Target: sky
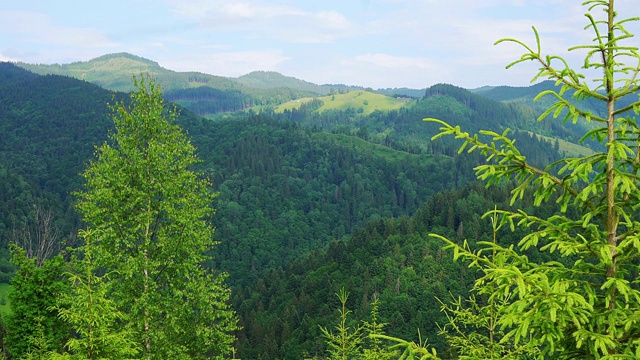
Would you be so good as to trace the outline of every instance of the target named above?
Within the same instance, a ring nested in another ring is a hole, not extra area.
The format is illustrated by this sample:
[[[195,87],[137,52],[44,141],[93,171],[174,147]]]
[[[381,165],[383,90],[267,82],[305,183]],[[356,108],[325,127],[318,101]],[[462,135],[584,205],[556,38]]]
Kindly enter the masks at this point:
[[[522,55],[522,48],[512,43],[493,45],[500,38],[513,37],[535,46],[532,25],[540,31],[543,53],[563,55],[574,65],[581,66],[584,53],[566,51],[569,47],[590,42],[594,33],[583,30],[587,22],[581,0],[239,0],[19,0],[0,0],[0,61],[20,61],[29,63],[60,64],[88,60],[108,53],[127,52],[158,62],[162,67],[177,71],[197,71],[220,76],[235,77],[257,70],[274,71],[318,84],[343,84],[379,88],[407,87],[420,89],[439,83],[447,83],[467,88],[500,85],[524,86],[529,84],[537,68],[532,62],[506,70],[505,66]],[[640,16],[637,0],[616,0],[617,9],[622,17]],[[640,40],[632,39],[631,43],[639,45]]]

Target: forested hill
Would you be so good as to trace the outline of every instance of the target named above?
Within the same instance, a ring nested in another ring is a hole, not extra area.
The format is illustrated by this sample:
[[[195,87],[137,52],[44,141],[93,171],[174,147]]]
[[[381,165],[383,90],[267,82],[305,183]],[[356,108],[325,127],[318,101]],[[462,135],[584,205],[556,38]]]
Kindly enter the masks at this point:
[[[237,82],[251,88],[260,88],[264,89],[277,88],[287,88],[300,90],[321,95],[327,94],[330,92],[330,88],[326,86],[322,86],[305,81],[292,77],[283,75],[277,72],[271,71],[256,71],[243,75],[234,79]]]
[[[463,263],[451,261],[451,254],[442,249],[443,243],[427,234],[437,233],[459,242],[466,238],[472,248],[479,241],[489,241],[492,237],[490,220],[481,216],[485,211],[496,206],[500,209],[510,209],[510,186],[501,186],[488,189],[482,184],[475,183],[437,193],[431,197],[410,217],[378,219],[357,230],[347,239],[333,242],[326,248],[318,250],[298,259],[282,270],[272,270],[254,286],[235,294],[235,302],[243,329],[239,341],[239,349],[244,358],[301,359],[315,355],[321,357],[324,351],[324,342],[319,326],[330,327],[340,322],[336,309],[340,305],[335,295],[342,287],[349,291],[348,307],[351,326],[358,321],[370,321],[371,302],[375,295],[379,298],[378,322],[386,323],[385,334],[417,342],[429,342],[443,358],[456,358],[438,332],[438,325],[446,324],[446,316],[441,311],[441,302],[448,303],[459,296],[465,297],[477,275]],[[545,219],[555,212],[555,203],[535,207],[531,202],[518,202],[513,205]],[[509,245],[517,241],[525,234],[502,231],[498,234],[500,244]],[[540,253],[529,251],[526,255],[533,260],[540,260]]]
[[[420,120],[428,115],[475,128],[489,128],[497,121],[501,126],[525,122],[527,117],[498,103],[492,104],[461,89],[449,86],[431,88],[429,96],[412,107],[390,112],[376,112],[367,117],[357,116],[356,111],[305,112],[252,116],[241,115],[238,119],[213,123],[184,111],[180,122],[191,135],[204,162],[203,167],[213,178],[220,192],[217,221],[222,242],[220,261],[226,268],[262,269],[282,265],[287,259],[348,233],[355,227],[373,218],[411,214],[432,192],[462,184],[472,178],[473,160],[463,157],[451,158],[456,152],[455,144],[429,141],[436,128]],[[89,83],[59,76],[37,76],[9,64],[3,64],[3,72],[3,112],[2,163],[14,174],[23,178],[55,203],[55,207],[65,220],[65,232],[70,232],[74,225],[68,194],[81,186],[78,174],[92,155],[93,146],[103,142],[111,125],[105,104],[112,100],[109,92]],[[529,155],[544,163],[553,157],[553,148],[522,132],[521,141]],[[276,254],[284,249],[292,255],[283,257]],[[271,241],[260,240],[267,232]]]
[[[127,53],[117,53],[104,55],[88,61],[68,64],[55,64],[51,65],[19,63],[16,65],[42,75],[47,74],[64,75],[91,82],[107,89],[117,91],[131,91],[133,87],[131,77],[142,73],[150,74],[162,87],[168,100],[174,101],[200,115],[208,115],[222,112],[243,110],[249,107],[272,105],[293,99],[327,93],[330,89],[297,79],[270,72],[257,72],[238,78],[231,78],[195,72],[178,72],[161,67],[157,62]]]
[[[499,86],[474,90],[472,92],[497,101],[511,101],[517,99],[526,99],[533,102],[533,98],[543,91],[556,88],[554,81],[542,81],[542,82],[529,86],[523,87],[503,86]]]
[[[207,85],[222,90],[234,90],[239,88],[239,84],[228,78],[195,72],[186,72],[180,73],[161,67],[157,62],[127,53],[116,53],[101,56],[85,62],[76,62],[68,64],[54,64],[50,65],[40,64],[17,63],[16,65],[38,74],[45,75],[49,74],[69,76],[96,84],[104,88],[115,91],[133,91],[133,85],[130,77],[144,73],[153,77],[162,85],[165,90],[182,89],[189,88],[193,86]]]
[[[0,217],[5,234],[1,234],[3,244],[7,243],[7,232],[22,221],[32,202],[42,203],[54,211],[65,236],[69,235],[77,227],[76,218],[69,208],[71,201],[68,194],[80,186],[79,174],[92,154],[94,146],[105,139],[110,120],[107,114],[107,103],[113,101],[111,94],[98,86],[63,76],[39,76],[7,63],[0,63],[0,131],[0,164],[11,181],[2,185],[9,188],[22,189],[19,196],[11,197],[8,202],[2,202],[3,213]]]
[[[228,121],[212,122],[183,111],[179,123],[191,136],[203,161],[201,169],[210,175],[220,193],[216,206],[219,210],[214,220],[218,226],[217,238],[222,244],[217,251],[218,265],[231,273],[231,282],[249,284],[264,271],[283,266],[296,256],[350,233],[355,226],[360,226],[372,219],[412,213],[435,191],[462,183],[472,178],[471,163],[440,155],[415,154],[370,142],[360,137],[305,128],[289,121],[272,119],[265,116],[246,116]],[[1,99],[3,105],[0,120],[3,136],[0,142],[0,166],[6,169],[5,176],[13,184],[6,194],[21,193],[5,204],[7,213],[3,218],[3,243],[8,242],[8,234],[18,223],[29,220],[31,203],[38,203],[54,211],[57,223],[66,237],[79,227],[69,194],[82,186],[79,174],[92,157],[94,146],[102,143],[112,126],[106,104],[113,101],[111,93],[89,83],[62,76],[37,76],[6,62],[2,67]]]
[[[475,209],[482,201],[470,191],[433,196],[439,192],[464,186],[473,180],[473,167],[480,162],[476,155],[456,155],[455,143],[429,140],[437,128],[422,121],[423,117],[439,117],[474,129],[519,125],[518,141],[530,158],[543,164],[558,157],[552,145],[524,131],[531,118],[518,107],[504,105],[447,85],[427,89],[427,96],[409,107],[391,111],[375,111],[366,117],[353,109],[316,112],[312,105],[283,113],[238,113],[214,122],[183,109],[177,123],[188,133],[202,161],[198,169],[210,178],[219,194],[215,203],[216,238],[219,242],[212,265],[229,273],[234,305],[241,315],[245,330],[238,334],[245,357],[279,358],[279,354],[295,354],[318,349],[320,338],[313,333],[333,309],[331,292],[342,284],[354,287],[358,315],[362,315],[364,301],[376,290],[397,307],[384,309],[383,318],[405,335],[416,325],[426,326],[430,312],[415,307],[415,297],[434,299],[431,291],[439,286],[425,287],[425,293],[412,291],[436,274],[457,291],[463,289],[468,278],[448,279],[449,266],[429,268],[431,262],[418,266],[419,260],[429,254],[439,261],[449,261],[437,254],[436,244],[422,245],[425,226],[439,226],[449,231],[476,231],[478,210],[457,218],[454,209]],[[107,104],[125,97],[121,92],[114,94],[95,85],[69,77],[55,75],[39,76],[11,64],[1,63],[0,72],[0,173],[2,196],[0,234],[5,258],[0,258],[0,280],[6,280],[11,270],[7,264],[6,247],[13,229],[33,220],[33,203],[53,211],[56,225],[70,241],[80,225],[70,193],[81,188],[80,173],[92,158],[95,145],[103,144],[112,125]],[[371,280],[368,291],[356,286],[367,266]],[[435,220],[421,225],[407,217],[426,212]],[[285,302],[281,291],[305,290]],[[491,199],[490,194],[475,190],[481,198]],[[455,208],[447,204],[447,198],[455,199]],[[454,266],[451,275],[462,271]],[[307,268],[318,273],[303,274]],[[306,281],[312,288],[299,285]]]

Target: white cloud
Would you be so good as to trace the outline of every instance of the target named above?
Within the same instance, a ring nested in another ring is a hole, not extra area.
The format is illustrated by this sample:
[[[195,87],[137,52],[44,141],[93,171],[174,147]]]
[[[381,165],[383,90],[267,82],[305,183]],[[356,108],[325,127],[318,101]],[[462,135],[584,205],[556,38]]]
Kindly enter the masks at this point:
[[[189,2],[174,0],[167,0],[172,8],[174,13],[198,24],[200,31],[237,31],[244,32],[246,38],[257,39],[266,38],[286,43],[321,43],[330,42],[339,37],[344,36],[353,25],[344,15],[335,10],[310,11],[299,7],[276,4],[257,0],[245,1],[198,0]]]
[[[265,3],[260,1],[239,1],[217,0],[194,0],[190,1],[174,0],[167,0],[167,2],[172,8],[174,13],[178,15],[197,22],[206,22],[210,20],[227,21],[241,20],[261,18],[272,18],[281,16],[298,15],[305,13],[292,7]]]
[[[19,11],[2,11],[0,15],[0,34],[18,37],[20,41],[38,44],[44,44],[48,46],[63,46],[89,48],[108,48],[118,45],[112,41],[102,32],[98,30],[89,28],[76,28],[61,26],[54,24],[49,15],[37,12]]]
[[[249,4],[245,3],[227,3],[220,8],[220,13],[225,15],[225,17],[234,18],[245,18],[250,19],[255,17],[257,13],[255,8],[252,8]]]
[[[378,54],[368,54],[358,56],[354,59],[359,62],[364,62],[385,68],[399,68],[430,69],[434,69],[434,64],[426,59],[390,55],[388,54],[376,53]]]
[[[352,24],[343,15],[336,11],[322,11],[317,13],[311,14],[311,18],[314,18],[317,22],[317,26],[332,29],[337,29],[339,30],[344,29],[348,29]]]

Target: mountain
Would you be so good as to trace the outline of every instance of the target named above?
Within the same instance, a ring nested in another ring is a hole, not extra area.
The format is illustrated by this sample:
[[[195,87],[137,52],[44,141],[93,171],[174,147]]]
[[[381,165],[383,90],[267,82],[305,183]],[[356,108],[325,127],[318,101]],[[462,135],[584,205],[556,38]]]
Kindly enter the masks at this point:
[[[235,81],[247,87],[254,88],[264,89],[283,88],[287,88],[304,91],[321,95],[329,94],[329,89],[325,87],[292,77],[286,76],[274,71],[255,71],[237,78],[236,77]]]
[[[281,113],[285,111],[293,111],[293,109],[299,110],[302,105],[317,101],[323,103],[318,106],[317,111],[340,110],[354,109],[359,114],[365,116],[370,114],[375,111],[383,111],[396,110],[408,104],[408,99],[399,99],[368,91],[362,90],[355,90],[347,92],[320,97],[304,98],[289,101],[276,107],[275,111]]]
[[[16,65],[38,74],[46,74],[65,75],[93,83],[110,90],[127,92],[133,90],[132,77],[144,73],[151,75],[160,83],[165,91],[188,88],[198,86],[209,86],[220,90],[238,89],[239,85],[228,78],[195,72],[177,72],[163,68],[156,62],[127,53],[116,53],[106,55],[84,62],[77,62],[61,65],[57,64],[51,65],[35,65],[24,63],[17,63]]]
[[[231,112],[252,109],[259,112],[265,107],[278,106],[290,100],[323,96],[333,93],[343,93],[356,90],[364,90],[363,87],[338,84],[319,85],[271,71],[257,71],[235,78],[224,77],[195,72],[177,72],[161,67],[157,62],[127,53],[107,54],[88,61],[52,65],[16,63],[21,67],[41,75],[50,74],[69,76],[96,84],[106,89],[127,92],[132,90],[132,77],[143,73],[150,74],[160,83],[167,99],[177,103],[201,116],[208,116],[223,112]],[[414,97],[424,90],[399,89],[395,91],[388,89],[380,92],[382,94],[408,96]]]
[[[273,72],[256,72],[237,79],[194,72],[177,72],[162,67],[156,62],[127,53],[107,54],[88,61],[61,65],[35,65],[17,62],[18,66],[42,75],[51,74],[69,76],[96,84],[106,89],[127,92],[133,90],[132,77],[143,73],[151,75],[161,85],[166,98],[202,116],[212,115],[221,112],[241,111],[253,107],[273,106],[294,99],[327,93],[326,88]]]
[[[495,101],[451,85],[441,84],[428,88],[421,99],[395,99],[364,90],[313,100],[279,113],[267,105],[262,113],[238,112],[212,122],[183,108],[177,121],[191,139],[202,161],[196,169],[211,179],[214,188],[219,194],[215,201],[215,239],[221,243],[213,251],[214,259],[208,266],[228,272],[234,306],[240,315],[243,329],[238,335],[242,358],[301,358],[305,354],[320,354],[323,344],[317,325],[329,326],[335,311],[332,294],[343,285],[354,290],[349,305],[359,317],[364,315],[371,294],[382,293],[381,317],[393,334],[408,335],[418,326],[433,333],[437,309],[432,297],[465,292],[472,277],[461,266],[452,263],[436,242],[424,235],[433,232],[482,236],[485,227],[478,214],[501,200],[497,195],[508,192],[508,188],[494,193],[474,188],[474,168],[482,159],[476,154],[457,154],[458,144],[451,140],[430,140],[439,127],[421,120],[426,117],[438,117],[469,130],[512,128],[518,144],[531,161],[543,165],[559,157],[553,146],[537,134],[557,131],[533,120],[525,105]],[[103,143],[113,128],[107,103],[127,99],[125,93],[113,93],[87,81],[59,75],[36,75],[12,64],[0,63],[0,201],[0,245],[6,245],[15,226],[33,219],[31,205],[36,202],[54,211],[56,224],[71,243],[81,223],[73,208],[72,192],[83,186],[79,174],[93,157],[95,146]],[[223,110],[259,101],[270,102],[244,92],[246,88],[221,90],[208,86],[167,91],[181,102],[207,101]],[[125,56],[116,56],[93,63],[94,68],[145,66],[154,70],[156,63]],[[366,114],[351,106],[322,108],[335,96],[334,102],[351,97],[350,104],[373,107],[380,101],[396,100],[397,109],[381,108]],[[0,254],[0,281],[11,274]],[[254,89],[269,97],[285,88]],[[302,93],[289,89],[289,96]]]
[[[382,89],[377,89],[376,92],[384,95],[396,97],[401,97],[420,98],[424,96],[426,89],[396,88],[386,88]]]
[[[556,89],[555,83],[552,81],[543,81],[530,86],[522,87],[503,86],[485,87],[474,89],[472,92],[497,101],[505,101],[524,100],[532,103],[534,98],[542,91]]]

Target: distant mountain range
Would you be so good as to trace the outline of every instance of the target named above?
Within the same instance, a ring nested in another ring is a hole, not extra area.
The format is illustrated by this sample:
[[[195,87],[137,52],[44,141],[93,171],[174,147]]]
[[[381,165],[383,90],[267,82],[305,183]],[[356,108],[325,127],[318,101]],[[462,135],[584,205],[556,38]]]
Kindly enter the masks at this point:
[[[15,63],[20,67],[41,75],[49,74],[62,75],[84,80],[110,90],[127,92],[133,90],[132,77],[143,73],[151,75],[161,84],[167,99],[187,108],[202,116],[212,115],[217,113],[244,110],[249,108],[260,109],[265,106],[279,107],[292,100],[317,98],[337,93],[342,94],[356,90],[365,90],[392,97],[424,98],[426,89],[395,88],[373,89],[350,85],[338,84],[326,84],[320,85],[271,71],[255,71],[236,78],[219,76],[197,72],[179,72],[164,68],[154,61],[125,52],[104,55],[91,60],[64,64],[45,65],[41,64]],[[470,91],[498,101],[524,101],[530,103],[540,89],[552,87],[554,83],[542,83],[529,87],[484,87]],[[359,109],[363,104],[354,104],[354,109]]]
[[[343,85],[319,85],[271,71],[257,71],[235,78],[212,75],[199,72],[178,72],[161,67],[157,62],[124,52],[104,55],[85,62],[76,62],[68,64],[54,64],[50,65],[40,64],[16,63],[16,65],[41,75],[52,74],[69,76],[93,83],[110,90],[119,91],[129,91],[133,89],[131,81],[132,76],[146,73],[156,78],[162,85],[165,91],[184,89],[202,86],[207,86],[222,90],[242,90],[250,93],[252,89],[264,89],[287,88],[298,91],[320,95],[327,95],[332,88],[357,89],[363,88]]]

